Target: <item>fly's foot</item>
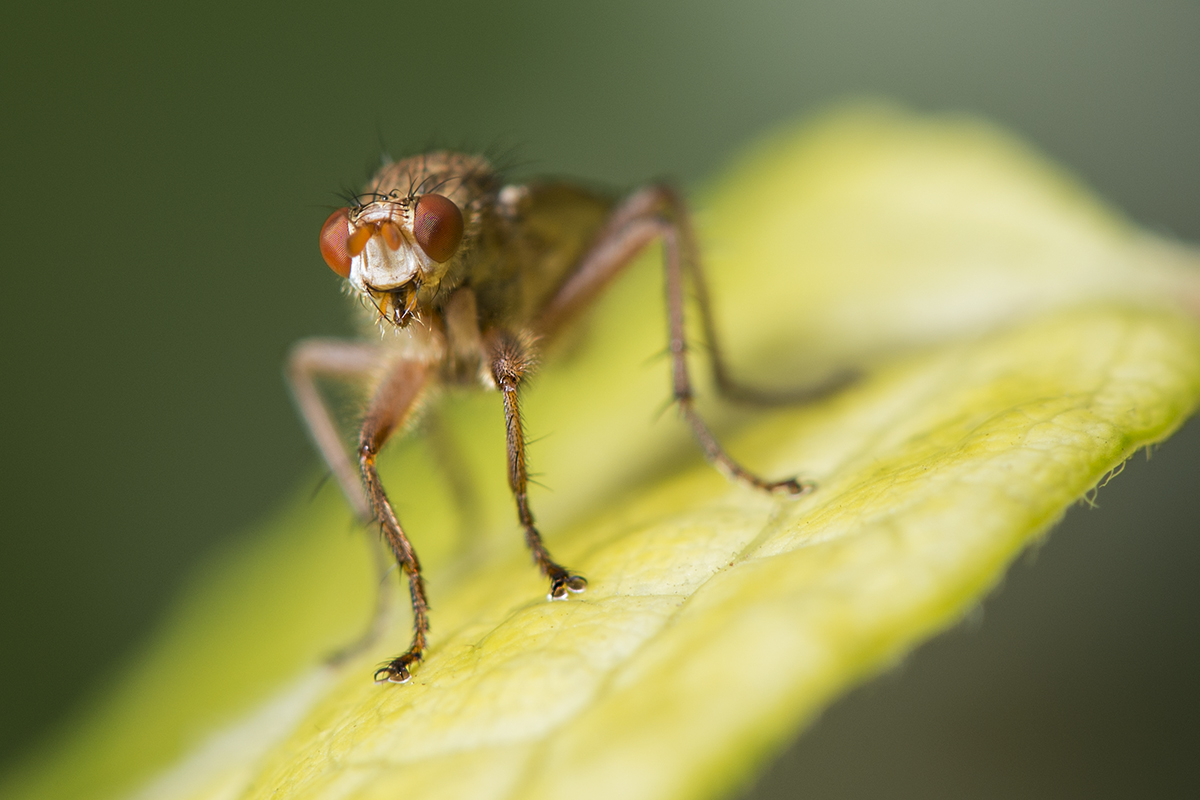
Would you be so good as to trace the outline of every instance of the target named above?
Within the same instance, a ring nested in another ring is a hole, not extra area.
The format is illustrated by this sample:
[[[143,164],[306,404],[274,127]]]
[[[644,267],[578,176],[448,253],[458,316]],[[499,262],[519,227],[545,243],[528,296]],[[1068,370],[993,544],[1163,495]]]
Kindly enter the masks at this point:
[[[802,481],[796,478],[792,478],[784,480],[770,483],[766,483],[763,487],[768,493],[784,495],[792,497],[798,497],[812,492],[816,487],[814,483],[807,481]]]
[[[567,600],[570,593],[581,593],[587,589],[587,580],[581,576],[570,573],[565,570],[560,570],[551,575],[551,583],[550,590],[547,596],[548,600]]]
[[[403,655],[385,664],[375,671],[374,680],[377,684],[386,683],[404,684],[411,680],[410,666],[414,666],[422,660],[419,652],[409,651]]]

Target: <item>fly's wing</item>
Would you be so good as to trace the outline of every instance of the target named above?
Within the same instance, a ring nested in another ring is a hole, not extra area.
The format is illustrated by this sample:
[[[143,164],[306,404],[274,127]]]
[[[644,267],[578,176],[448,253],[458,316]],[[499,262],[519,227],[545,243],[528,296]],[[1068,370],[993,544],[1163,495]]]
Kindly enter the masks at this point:
[[[614,206],[610,197],[573,184],[558,182],[539,182],[504,190],[515,195],[506,209],[508,234],[502,247],[501,264],[488,280],[472,280],[477,295],[481,320],[485,327],[497,325],[511,329],[523,328],[529,325],[570,274],[596,238]]]

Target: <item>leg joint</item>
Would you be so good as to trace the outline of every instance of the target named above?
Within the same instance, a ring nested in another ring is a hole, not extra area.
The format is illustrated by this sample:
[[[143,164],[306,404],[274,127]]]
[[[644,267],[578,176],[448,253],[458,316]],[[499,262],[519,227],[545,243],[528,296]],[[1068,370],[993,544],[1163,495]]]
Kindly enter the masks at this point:
[[[492,368],[493,377],[498,387],[505,391],[514,391],[527,373],[533,368],[533,362],[525,348],[510,346],[505,342],[498,347],[493,359]]]

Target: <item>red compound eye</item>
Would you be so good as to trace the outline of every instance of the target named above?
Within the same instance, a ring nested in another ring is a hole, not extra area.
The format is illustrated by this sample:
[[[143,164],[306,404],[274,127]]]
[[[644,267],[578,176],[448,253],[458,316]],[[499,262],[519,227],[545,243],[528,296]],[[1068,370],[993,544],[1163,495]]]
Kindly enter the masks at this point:
[[[416,205],[413,234],[422,249],[428,257],[439,263],[449,261],[455,254],[462,240],[464,225],[462,213],[456,205],[446,197],[435,194],[426,194],[419,198]]]
[[[320,237],[320,251],[327,265],[335,272],[343,277],[348,278],[350,274],[352,257],[349,249],[348,240],[350,235],[349,216],[348,209],[342,208],[332,213],[322,226]]]

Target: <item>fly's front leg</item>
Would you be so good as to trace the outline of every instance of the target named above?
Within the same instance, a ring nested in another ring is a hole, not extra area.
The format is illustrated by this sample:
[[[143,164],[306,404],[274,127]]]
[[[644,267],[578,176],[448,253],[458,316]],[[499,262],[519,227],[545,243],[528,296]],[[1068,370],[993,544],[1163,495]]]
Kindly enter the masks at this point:
[[[329,408],[318,389],[316,381],[320,376],[365,381],[382,367],[385,353],[378,346],[354,341],[315,338],[301,341],[289,352],[286,375],[298,407],[321,454],[359,520],[365,523],[371,519],[371,506],[364,492],[360,473],[341,438]],[[377,578],[374,608],[368,626],[361,636],[329,657],[330,663],[338,663],[371,646],[387,628],[392,607],[391,584],[385,581],[392,561],[375,542],[370,541],[370,549]]]
[[[687,346],[684,327],[684,273],[690,272],[698,285],[703,286],[694,239],[682,199],[669,187],[659,185],[640,190],[618,206],[598,236],[596,242],[545,307],[538,321],[538,331],[545,335],[552,335],[595,298],[636,255],[656,238],[661,238],[663,245],[673,397],[708,460],[730,477],[758,489],[772,493],[799,495],[813,488],[793,478],[779,481],[768,481],[746,469],[728,455],[694,407],[694,395],[687,363]],[[709,313],[703,310],[704,321],[712,342],[711,351],[718,382],[726,373],[720,360]],[[707,308],[707,295],[703,294],[702,310]]]
[[[527,489],[528,480],[525,451],[526,444],[519,409],[519,387],[532,366],[532,359],[528,345],[510,334],[497,332],[488,336],[488,349],[490,354],[493,378],[502,395],[505,413],[509,484],[517,506],[518,516],[525,533],[526,542],[538,567],[550,581],[549,600],[564,600],[571,594],[586,590],[587,581],[581,576],[572,573],[554,561],[543,542],[528,504]]]
[[[403,530],[384,489],[376,468],[376,461],[379,451],[393,432],[402,426],[415,404],[429,377],[429,366],[417,361],[400,361],[393,366],[374,396],[361,428],[357,452],[361,474],[369,502],[387,545],[408,580],[413,614],[413,637],[410,647],[405,653],[380,667],[374,675],[376,682],[405,683],[411,678],[410,667],[422,659],[427,646],[427,634],[429,629],[427,597],[418,559],[412,546]]]
[[[345,340],[314,338],[300,341],[289,352],[286,375],[295,400],[318,450],[338,483],[358,518],[364,522],[370,518],[370,508],[357,469],[352,462],[335,424],[331,413],[316,384],[318,377],[342,378],[351,380],[368,378],[383,365],[383,352],[377,345]]]

